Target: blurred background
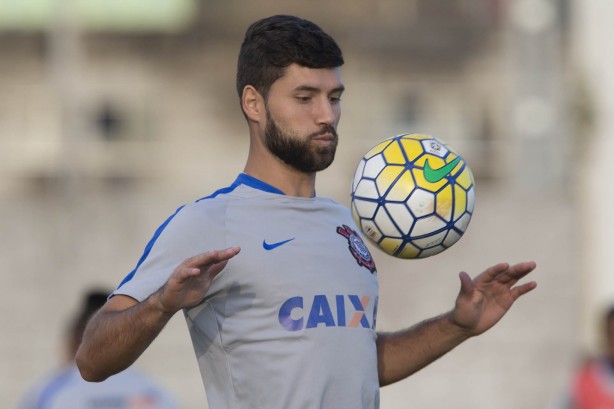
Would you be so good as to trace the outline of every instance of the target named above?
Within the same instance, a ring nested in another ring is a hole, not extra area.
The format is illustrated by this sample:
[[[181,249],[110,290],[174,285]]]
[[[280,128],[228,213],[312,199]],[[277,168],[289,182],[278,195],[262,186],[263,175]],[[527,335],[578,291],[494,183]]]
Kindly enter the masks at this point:
[[[459,288],[457,274],[461,269],[475,275],[494,262],[536,260],[538,289],[520,300],[499,325],[404,381],[382,389],[382,408],[493,409],[545,408],[565,386],[576,363],[601,348],[598,321],[603,310],[614,298],[614,267],[610,239],[613,227],[614,123],[614,3],[606,0],[319,0],[304,1],[120,0],[0,0],[0,261],[3,293],[0,299],[0,408],[13,408],[31,383],[58,363],[67,319],[77,307],[85,290],[93,286],[114,287],[131,271],[156,228],[177,208],[230,184],[243,168],[249,139],[234,85],[236,58],[245,28],[256,19],[276,13],[293,14],[313,20],[337,39],[345,54],[343,115],[336,163],[318,177],[318,193],[349,205],[350,181],[361,155],[382,139],[404,132],[430,133],[452,145],[468,161],[476,178],[476,210],[466,235],[450,250],[426,260],[397,260],[374,248],[381,286],[378,328],[385,331],[407,326],[450,309]],[[173,391],[186,409],[206,408],[205,394],[183,317],[179,314],[136,363]]]

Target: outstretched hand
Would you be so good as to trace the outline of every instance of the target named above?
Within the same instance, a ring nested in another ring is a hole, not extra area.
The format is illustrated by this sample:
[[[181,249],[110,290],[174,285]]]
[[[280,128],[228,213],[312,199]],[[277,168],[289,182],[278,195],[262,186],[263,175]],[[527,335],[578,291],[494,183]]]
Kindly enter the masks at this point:
[[[230,247],[230,248],[202,253],[184,260],[174,271],[166,283],[160,290],[159,301],[159,305],[162,310],[169,313],[173,313],[183,308],[188,308],[196,305],[204,298],[214,278],[226,265],[229,259],[239,253],[240,247]]]
[[[481,334],[496,324],[506,313],[519,297],[536,288],[537,284],[533,281],[516,286],[517,282],[536,268],[535,262],[523,262],[511,266],[506,263],[501,263],[487,269],[472,280],[466,272],[460,272],[461,289],[456,300],[455,307],[450,316],[453,322],[472,336]]]

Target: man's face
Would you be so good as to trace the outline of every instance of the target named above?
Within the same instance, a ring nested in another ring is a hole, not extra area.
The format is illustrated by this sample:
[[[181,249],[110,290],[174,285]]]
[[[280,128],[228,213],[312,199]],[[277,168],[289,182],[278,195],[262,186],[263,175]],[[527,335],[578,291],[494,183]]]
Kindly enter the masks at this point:
[[[333,161],[338,141],[336,128],[340,118],[340,98],[343,91],[339,69],[311,69],[292,64],[283,76],[273,84],[269,93],[266,106],[267,121],[265,129],[265,143],[268,149],[285,163],[301,172],[310,173],[319,171],[328,167]]]

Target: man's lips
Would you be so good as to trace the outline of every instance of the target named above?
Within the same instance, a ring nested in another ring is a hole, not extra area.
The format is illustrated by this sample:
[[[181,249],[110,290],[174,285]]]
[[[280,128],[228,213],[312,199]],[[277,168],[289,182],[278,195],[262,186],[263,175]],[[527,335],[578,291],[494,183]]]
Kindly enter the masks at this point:
[[[313,137],[312,139],[314,140],[325,141],[333,141],[337,139],[337,136],[332,134],[333,133],[324,133],[326,134],[321,134]]]

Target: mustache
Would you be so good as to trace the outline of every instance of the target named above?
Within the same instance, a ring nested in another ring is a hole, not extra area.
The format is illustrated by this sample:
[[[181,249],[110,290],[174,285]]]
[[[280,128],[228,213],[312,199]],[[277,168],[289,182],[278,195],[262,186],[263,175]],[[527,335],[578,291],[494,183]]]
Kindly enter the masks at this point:
[[[314,138],[328,134],[331,134],[336,140],[338,137],[337,132],[335,128],[329,125],[324,125],[320,130],[316,132],[309,135],[309,139]]]

